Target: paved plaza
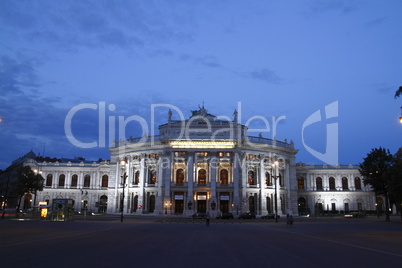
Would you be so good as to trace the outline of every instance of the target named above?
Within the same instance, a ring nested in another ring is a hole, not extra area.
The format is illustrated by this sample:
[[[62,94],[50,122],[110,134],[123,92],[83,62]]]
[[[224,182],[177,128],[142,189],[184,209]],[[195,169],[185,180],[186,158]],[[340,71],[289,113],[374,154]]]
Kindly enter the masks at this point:
[[[204,221],[179,218],[126,217],[121,224],[119,216],[94,216],[85,218],[77,217],[71,222],[29,221],[19,221],[7,219],[0,221],[0,241],[1,267],[27,266],[32,267],[140,267],[235,267],[349,267],[353,266],[364,267],[399,267],[402,262],[402,225],[396,217],[390,224],[374,217],[367,217],[363,219],[326,218],[316,219],[296,219],[294,226],[288,228],[283,218],[279,222],[259,220],[211,220],[210,227],[206,226]]]

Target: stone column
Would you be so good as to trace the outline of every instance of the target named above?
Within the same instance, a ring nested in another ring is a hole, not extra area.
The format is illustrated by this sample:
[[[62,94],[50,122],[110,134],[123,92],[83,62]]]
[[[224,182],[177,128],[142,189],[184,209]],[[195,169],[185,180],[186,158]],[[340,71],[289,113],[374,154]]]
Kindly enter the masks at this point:
[[[129,182],[132,175],[132,162],[131,158],[128,158],[127,161],[127,165],[125,169],[127,177],[126,178],[124,190],[125,191],[124,196],[125,194],[125,200],[124,208],[127,210],[123,213],[130,213],[130,202],[129,187],[130,183]]]
[[[164,164],[162,160],[162,155],[160,155],[158,160],[157,173],[157,194],[155,202],[156,202],[155,207],[154,214],[160,214],[162,210],[163,206],[162,194],[163,175],[164,169],[163,164]]]
[[[211,203],[209,204],[210,208],[207,208],[207,211],[211,210],[211,217],[214,218],[216,217],[217,204],[216,185],[216,167],[217,163],[216,154],[211,152],[211,157],[209,163],[211,171],[211,197],[209,201]],[[211,205],[213,201],[215,204],[215,208],[213,211]]]
[[[234,205],[233,210],[235,211],[232,211],[233,214],[239,212],[241,208],[241,203],[240,190],[239,188],[241,181],[239,169],[243,159],[239,159],[240,156],[236,153],[234,156],[233,171],[233,187],[234,191],[233,194],[233,203]]]
[[[194,162],[193,164],[194,158],[194,154],[192,153],[188,153],[187,158],[187,173],[188,183],[187,200],[187,204],[184,204],[186,208],[186,215],[190,215],[193,213],[195,206],[195,201],[193,198],[193,191],[194,171]],[[192,205],[190,210],[188,207],[188,202],[190,202],[191,200]]]
[[[110,204],[115,204],[115,206],[114,210],[116,214],[118,211],[118,192],[118,187],[120,172],[120,164],[119,159],[117,159],[116,168],[115,175],[116,173],[115,183],[114,188],[115,186],[114,193],[114,202]],[[112,207],[108,208],[110,207],[107,208],[110,209],[113,211],[113,209]]]
[[[248,181],[247,175],[247,171],[246,158],[244,158],[243,160],[242,158],[241,175],[241,179],[240,177],[241,183],[241,193],[240,200],[241,204],[240,209],[242,213],[244,211],[248,211],[248,203],[246,204],[244,203],[244,199],[245,199],[247,195],[246,193]]]
[[[264,161],[265,155],[261,154],[260,157],[260,172],[259,170],[260,176],[260,183],[259,181],[260,187],[260,192],[259,196],[260,204],[259,209],[260,207],[259,214],[260,215],[264,214],[263,213],[263,211],[267,211],[266,208],[266,191],[265,174],[265,170]]]
[[[137,208],[137,213],[140,214],[144,211],[143,210],[144,202],[143,204],[144,198],[144,188],[146,177],[146,166],[145,159],[146,155],[145,154],[141,154],[140,167],[140,179],[138,193],[138,204],[139,208]]]

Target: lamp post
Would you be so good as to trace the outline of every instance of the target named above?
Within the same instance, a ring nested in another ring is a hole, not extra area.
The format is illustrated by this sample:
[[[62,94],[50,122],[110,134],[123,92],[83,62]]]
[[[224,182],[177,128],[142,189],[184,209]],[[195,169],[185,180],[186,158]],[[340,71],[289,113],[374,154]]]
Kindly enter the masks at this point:
[[[275,181],[275,220],[276,224],[278,222],[278,218],[277,203],[277,178],[278,176],[276,174],[276,169],[278,165],[278,161],[276,161],[272,164],[271,175],[272,173]]]
[[[126,160],[127,159],[123,159],[120,164],[121,164],[121,168],[122,174],[121,176],[122,180],[122,186],[123,190],[122,192],[121,209],[121,222],[123,222],[124,214],[124,206],[125,190],[126,178],[128,177],[126,171],[126,167],[128,164]]]

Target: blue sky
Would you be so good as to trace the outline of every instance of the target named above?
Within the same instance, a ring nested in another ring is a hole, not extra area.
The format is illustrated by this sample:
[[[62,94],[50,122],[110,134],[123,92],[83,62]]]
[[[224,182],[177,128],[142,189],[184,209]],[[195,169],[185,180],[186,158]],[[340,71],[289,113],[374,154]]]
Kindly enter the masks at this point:
[[[287,117],[278,124],[276,136],[279,140],[293,140],[298,151],[297,161],[318,164],[323,162],[307,150],[305,144],[319,152],[325,153],[327,141],[327,123],[338,124],[338,158],[340,164],[358,164],[372,148],[383,146],[394,153],[401,145],[402,126],[397,120],[401,114],[402,99],[393,99],[396,89],[402,85],[402,2],[398,1],[186,1],[17,1],[2,0],[0,4],[0,118],[0,169],[5,168],[15,159],[30,151],[52,157],[69,157],[79,156],[95,160],[110,157],[107,148],[77,148],[67,139],[64,126],[66,116],[73,107],[83,103],[113,105],[115,110],[106,109],[106,118],[128,117],[134,115],[144,118],[150,124],[152,104],[169,104],[178,107],[187,117],[204,102],[206,109],[212,114],[232,117],[234,109],[241,107],[242,124],[254,116],[266,117],[272,124],[272,117]],[[98,111],[87,109],[76,113],[72,121],[73,135],[82,142],[90,142],[98,139]],[[125,136],[143,136],[140,123],[131,122],[127,125]],[[302,130],[304,122],[319,109],[323,120]],[[167,107],[155,109],[157,115],[155,126],[167,121]],[[325,107],[337,101],[337,117],[325,119]],[[254,120],[250,126],[261,127],[262,121]],[[272,133],[262,133],[263,137],[272,138]],[[173,113],[173,119],[179,119],[178,113]]]

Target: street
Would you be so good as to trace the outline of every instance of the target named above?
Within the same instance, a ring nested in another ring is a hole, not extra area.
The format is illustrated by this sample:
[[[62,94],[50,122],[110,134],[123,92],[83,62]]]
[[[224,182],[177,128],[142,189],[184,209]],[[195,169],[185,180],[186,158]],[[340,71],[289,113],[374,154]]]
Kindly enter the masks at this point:
[[[14,267],[18,265],[28,265],[32,267],[93,267],[97,266],[112,267],[122,266],[133,267],[153,267],[163,265],[169,267],[320,267],[338,267],[343,266],[376,267],[386,265],[390,267],[399,267],[402,260],[402,225],[398,222],[387,223],[382,221],[366,219],[349,219],[304,221],[296,219],[294,226],[288,228],[283,218],[277,224],[273,221],[249,220],[212,220],[208,228],[203,220],[144,217],[126,217],[122,224],[118,217],[113,215],[102,218],[77,218],[71,222],[29,221],[0,220],[0,237],[1,267]]]

